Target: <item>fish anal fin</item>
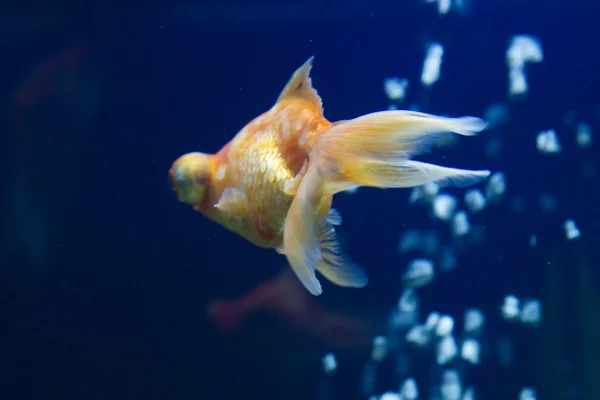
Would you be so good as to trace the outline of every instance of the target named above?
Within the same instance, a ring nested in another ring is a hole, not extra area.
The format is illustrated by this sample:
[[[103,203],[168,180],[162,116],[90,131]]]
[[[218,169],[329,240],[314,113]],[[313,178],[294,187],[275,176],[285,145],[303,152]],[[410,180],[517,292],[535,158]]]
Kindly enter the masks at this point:
[[[318,110],[323,113],[322,101],[316,90],[313,88],[310,76],[310,73],[314,56],[311,56],[302,66],[295,71],[283,90],[280,95],[277,101],[278,103],[292,98],[301,99],[310,103]]]
[[[327,221],[332,225],[338,225],[338,226],[342,224],[342,216],[340,212],[337,209],[331,208],[328,213],[327,217]]]
[[[368,275],[361,267],[351,262],[343,253],[334,228],[330,222],[324,221],[321,227],[319,238],[319,242],[321,249],[321,259],[316,268],[317,271],[330,281],[339,286],[346,287],[360,288],[366,286],[368,282]]]
[[[318,233],[319,207],[321,199],[321,182],[314,168],[309,167],[304,177],[300,183],[296,194],[293,199],[285,220],[283,235],[283,246],[280,252],[284,254],[293,271],[301,282],[312,295],[321,295],[322,287],[316,276],[316,268],[321,260],[321,254]]]

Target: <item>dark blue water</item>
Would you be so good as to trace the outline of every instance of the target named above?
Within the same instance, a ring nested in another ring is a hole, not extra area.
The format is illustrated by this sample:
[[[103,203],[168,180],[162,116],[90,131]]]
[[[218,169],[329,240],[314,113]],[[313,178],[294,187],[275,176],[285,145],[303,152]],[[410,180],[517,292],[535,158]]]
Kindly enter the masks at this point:
[[[584,258],[593,270],[589,279],[598,289],[598,257],[593,245],[598,233],[598,174],[586,179],[581,172],[586,163],[600,168],[596,142],[589,151],[581,151],[563,122],[563,113],[572,110],[595,131],[600,130],[597,69],[598,5],[580,2],[473,2],[469,15],[439,17],[432,6],[416,2],[330,5],[309,4],[214,4],[36,5],[7,9],[4,30],[2,109],[5,117],[2,198],[5,210],[5,247],[0,272],[2,399],[338,399],[359,399],[362,369],[369,356],[369,348],[338,353],[339,371],[330,381],[324,380],[319,361],[328,347],[279,322],[277,316],[259,312],[233,335],[219,333],[205,314],[209,300],[237,296],[275,275],[286,265],[281,255],[255,247],[177,202],[166,179],[169,166],[179,155],[191,151],[215,152],[251,119],[271,107],[293,70],[314,54],[313,83],[323,99],[328,120],[347,119],[389,107],[381,86],[384,78],[397,75],[411,80],[407,101],[430,113],[481,116],[488,105],[502,101],[510,107],[510,122],[492,132],[503,140],[503,152],[494,159],[485,155],[486,135],[462,141],[455,149],[438,148],[424,159],[445,165],[505,172],[509,195],[525,198],[526,212],[513,213],[508,199],[478,218],[485,229],[485,242],[462,257],[456,271],[442,276],[420,292],[423,309],[459,315],[468,307],[479,307],[489,316],[487,359],[464,379],[478,388],[478,399],[514,399],[523,386],[536,386],[541,398],[567,398],[549,391],[544,366],[556,342],[574,368],[561,374],[567,385],[584,385],[581,337],[578,267]],[[425,212],[408,206],[409,190],[360,189],[355,195],[338,195],[333,202],[345,217],[340,230],[347,252],[370,272],[371,283],[363,290],[342,290],[326,282],[321,302],[373,315],[391,309],[401,292],[400,274],[409,257],[398,254],[396,243],[408,227],[446,231]],[[508,326],[497,318],[498,306],[507,293],[544,299],[564,311],[557,327],[563,336]],[[534,34],[543,42],[544,62],[527,67],[530,92],[524,101],[508,100],[505,51],[513,34]],[[425,46],[430,39],[443,42],[445,50],[441,79],[428,92],[419,86]],[[540,154],[535,145],[535,134],[550,127],[558,130],[564,150],[551,158]],[[509,368],[498,367],[493,342],[505,334],[515,339],[516,360]],[[417,353],[412,374],[423,381],[423,396],[428,393],[432,355]],[[16,225],[27,238],[39,233],[44,251],[38,258],[30,256],[35,250],[14,244]],[[376,393],[399,387],[391,365],[382,366]],[[583,235],[576,244],[565,240],[561,224],[567,218],[575,219]],[[561,296],[553,303],[548,264],[559,264]],[[558,198],[554,213],[541,212],[537,198],[546,191]],[[33,80],[32,99],[20,104],[15,94]],[[528,238],[536,233],[539,245],[532,250]],[[63,55],[71,47],[75,56]]]

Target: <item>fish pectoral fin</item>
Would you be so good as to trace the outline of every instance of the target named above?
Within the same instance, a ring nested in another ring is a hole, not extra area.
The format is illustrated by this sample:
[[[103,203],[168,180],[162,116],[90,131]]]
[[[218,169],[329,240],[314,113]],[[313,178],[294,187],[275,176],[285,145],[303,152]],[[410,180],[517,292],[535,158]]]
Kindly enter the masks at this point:
[[[368,282],[368,276],[362,267],[351,262],[343,253],[334,228],[331,223],[326,221],[322,224],[319,236],[321,260],[315,269],[330,281],[339,286],[359,288],[366,286]]]
[[[225,189],[218,202],[213,206],[216,208],[228,214],[233,217],[246,217],[249,212],[248,202],[246,197],[244,193],[238,189],[234,188]]]
[[[292,196],[296,195],[301,182],[305,175],[308,168],[308,161],[305,161],[299,171],[293,179],[285,183],[283,190],[286,195]]]

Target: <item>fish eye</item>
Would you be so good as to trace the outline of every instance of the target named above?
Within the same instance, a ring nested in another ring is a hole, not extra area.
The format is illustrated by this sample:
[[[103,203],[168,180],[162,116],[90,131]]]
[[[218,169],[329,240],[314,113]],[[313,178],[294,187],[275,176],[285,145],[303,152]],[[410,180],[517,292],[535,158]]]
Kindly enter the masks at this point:
[[[203,186],[208,184],[208,179],[206,176],[199,174],[195,174],[194,178],[193,180],[195,184],[199,186]]]
[[[169,174],[168,178],[172,186],[173,185],[183,185],[187,183],[188,181],[185,177],[185,175],[181,167],[177,167],[177,168],[171,170]]]

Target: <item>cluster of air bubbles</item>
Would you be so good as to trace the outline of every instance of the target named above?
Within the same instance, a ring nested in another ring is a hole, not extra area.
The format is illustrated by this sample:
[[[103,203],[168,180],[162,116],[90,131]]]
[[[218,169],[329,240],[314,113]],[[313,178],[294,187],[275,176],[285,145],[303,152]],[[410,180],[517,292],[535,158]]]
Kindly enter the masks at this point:
[[[324,371],[327,375],[331,375],[335,373],[338,367],[337,360],[334,354],[332,353],[326,353],[322,358],[322,366]]]
[[[423,66],[420,79],[422,86],[429,87],[439,80],[441,72],[441,68],[444,49],[441,43],[437,42],[430,42],[425,49],[425,57],[423,62]],[[384,79],[383,86],[384,92],[388,100],[391,104],[388,109],[396,109],[399,104],[403,103],[406,99],[409,86],[409,82],[408,78],[391,77]],[[418,105],[412,105],[408,108],[414,111],[418,111]],[[450,0],[440,0],[444,2],[450,3]]]
[[[434,311],[428,314],[423,322],[414,322],[414,318],[410,318],[397,325],[398,318],[392,321],[392,332],[405,331],[404,338],[406,343],[417,348],[431,349],[435,356],[435,361],[441,372],[441,383],[438,389],[442,399],[454,399],[474,398],[475,391],[473,387],[464,387],[461,382],[461,371],[468,365],[473,367],[480,364],[483,356],[481,340],[484,336],[486,317],[480,309],[470,308],[464,311],[462,331],[457,331],[454,317]],[[540,325],[542,317],[542,308],[539,299],[519,299],[513,295],[507,295],[500,306],[500,315],[508,322],[515,322],[527,326],[536,327]],[[410,301],[400,300],[397,313],[413,313],[418,310],[419,303],[413,289],[405,289],[402,298],[410,297]],[[382,398],[389,398],[393,395],[400,396],[395,398],[404,399],[407,391],[418,396],[417,383],[414,378],[409,378],[400,385],[399,392],[386,392]],[[499,363],[504,365],[512,362],[513,345],[509,340],[503,338],[498,342]],[[377,336],[373,342],[372,359],[381,362],[388,354],[389,348],[387,340]],[[525,387],[522,393],[534,390]]]
[[[540,301],[536,299],[529,299],[521,300],[513,295],[506,295],[500,309],[501,314],[506,321],[519,321],[525,325],[536,326],[541,323],[542,315],[542,309]]]
[[[486,338],[485,333],[486,317],[480,309],[474,308],[466,309],[462,317],[462,329],[456,327],[456,322],[453,316],[435,311],[429,313],[422,322],[414,318],[419,308],[419,302],[415,289],[407,288],[403,293],[390,321],[392,338],[403,332],[403,342],[417,349],[425,349],[432,352],[439,372],[439,385],[434,389],[442,400],[459,399],[475,399],[475,388],[463,384],[463,373],[469,369],[477,367],[485,356],[482,350],[482,341]],[[400,383],[397,391],[388,391],[379,396],[372,395],[377,379],[377,369],[381,362],[392,355],[396,355],[401,364],[408,350],[401,345],[395,345],[404,350],[397,354],[392,351],[391,342],[383,336],[378,336],[372,341],[371,360],[365,367],[363,374],[363,393],[373,399],[419,399],[419,388],[417,380],[406,373],[406,366],[400,366],[405,378]],[[499,314],[508,323],[516,323],[534,328],[540,325],[542,318],[542,308],[539,300],[528,298],[520,299],[513,295],[507,295],[499,307]],[[503,337],[498,340],[498,365],[509,365],[513,361],[514,346],[509,339]],[[518,398],[536,398],[523,396],[535,395],[535,390],[531,388],[523,388]],[[406,318],[400,318],[400,314],[411,314]]]
[[[569,219],[564,222],[564,229],[566,237],[569,240],[573,240],[579,238],[581,234],[574,220],[573,219]]]
[[[507,195],[507,177],[503,171],[495,171],[483,184],[462,190],[454,188],[448,190],[434,183],[429,183],[412,189],[408,200],[410,205],[424,207],[436,228],[406,228],[397,243],[398,252],[406,258],[400,276],[403,289],[389,319],[390,335],[375,337],[370,361],[365,367],[363,379],[363,394],[377,400],[418,400],[420,394],[418,378],[412,377],[410,357],[405,354],[412,348],[431,352],[437,373],[432,398],[443,400],[471,400],[476,398],[476,387],[463,384],[464,374],[470,368],[475,368],[491,353],[482,349],[490,340],[485,331],[488,319],[500,320],[503,325],[536,328],[542,324],[542,304],[538,298],[508,294],[497,302],[497,314],[487,316],[479,308],[467,308],[462,316],[462,329],[455,324],[458,317],[436,311],[422,314],[419,294],[422,288],[439,278],[440,272],[450,272],[461,265],[461,254],[482,242],[483,222],[487,211],[505,202],[513,212],[523,214],[531,204],[531,199],[517,193]],[[530,35],[513,35],[505,54],[508,70],[508,99],[520,99],[527,95],[529,88],[526,70],[529,64],[540,63],[545,59],[540,39]],[[567,145],[572,144],[582,151],[589,149],[595,144],[590,123],[579,120],[573,111],[564,116],[564,127],[548,127],[527,137],[534,138],[537,151],[555,160],[563,150],[563,142]],[[486,107],[484,117],[492,131],[486,133],[485,155],[490,158],[498,156],[503,150],[503,141],[511,121],[509,107],[503,100]],[[439,41],[429,41],[426,46],[420,81],[423,89],[431,88],[440,78],[445,49]],[[378,365],[391,356],[396,358],[400,379],[397,389],[375,396],[374,391]],[[393,108],[406,101],[409,84],[406,78],[393,77],[384,80],[384,91]],[[495,338],[497,364],[504,366],[510,365],[516,357],[514,344],[509,336]],[[551,192],[537,192],[533,201],[544,214],[556,213],[559,205],[557,197]],[[440,16],[459,9],[467,4],[456,0],[424,0],[436,4]],[[574,219],[563,220],[564,235],[567,241],[577,240],[582,235]],[[524,387],[515,397],[521,400],[536,400],[536,390],[531,387]],[[524,245],[535,249],[544,236],[533,231]],[[588,177],[594,174],[593,164],[587,163],[583,174]],[[406,107],[418,111],[418,106]],[[518,107],[518,103],[509,103],[513,107]],[[447,229],[449,235],[439,230]]]
[[[378,361],[378,362],[382,361],[386,358],[388,351],[388,341],[386,337],[380,336],[376,336],[373,341],[371,357],[374,361]]]
[[[447,14],[452,11],[453,11],[459,14],[464,15],[468,13],[470,9],[470,0],[425,0],[426,3],[436,3],[437,9],[438,14],[442,16]]]
[[[423,86],[429,87],[439,80],[441,72],[442,59],[444,54],[444,48],[440,42],[433,42],[428,45],[426,50],[421,77],[421,82]]]
[[[444,52],[444,47],[439,41],[433,41],[428,43],[425,49],[425,54],[420,79],[422,87],[430,87],[436,83],[440,78],[441,74],[441,69]],[[390,77],[384,79],[383,86],[386,97],[391,104],[388,108],[393,109],[397,109],[397,105],[405,101],[409,84],[408,78]],[[438,0],[441,12],[450,10],[452,0]],[[418,105],[412,105],[408,108],[415,112],[419,110]],[[462,0],[453,0],[457,7],[461,8]],[[498,109],[497,111],[499,114],[502,110]]]
[[[547,154],[559,153],[562,148],[558,137],[554,129],[550,129],[548,130],[539,132],[537,136],[536,141],[537,147],[540,152]]]
[[[466,207],[471,213],[475,214],[481,212],[485,208],[487,203],[487,199],[479,189],[472,189],[467,191],[464,198],[464,202]]]
[[[574,111],[570,110],[563,114],[563,123],[569,130],[573,130],[575,133],[575,140],[577,145],[581,150],[586,150],[592,147],[593,141],[593,137],[591,128],[589,123],[582,121],[578,120],[577,116]]]
[[[444,191],[435,183],[431,183],[414,188],[409,195],[409,203],[424,205],[430,209],[430,215],[435,219],[448,224],[451,233],[455,240],[474,239],[470,241],[476,243],[481,240],[481,229],[474,228],[471,219],[488,207],[489,203],[497,203],[503,196],[506,190],[506,183],[503,172],[495,172],[488,180],[484,189],[485,193],[479,188],[471,188],[462,194],[462,202],[457,196]],[[425,254],[431,255],[431,252],[425,252],[426,248],[431,247],[432,239],[426,240],[425,233],[420,233],[414,230],[407,230],[401,238],[398,247],[399,251],[404,253],[409,251],[420,250]],[[439,240],[435,240],[436,248],[440,247]],[[436,233],[429,233],[430,238]]]
[[[406,97],[409,85],[409,81],[405,78],[392,77],[384,79],[384,90],[388,100],[394,104],[400,103],[404,101]]]
[[[492,203],[496,203],[500,201],[504,196],[506,192],[507,188],[506,179],[504,173],[500,172],[495,172],[489,178],[485,187],[485,194],[488,201]]]
[[[419,383],[416,378],[410,376],[410,362],[402,355],[410,348],[430,351],[439,374],[434,391],[441,400],[457,399],[463,400],[476,398],[476,388],[463,384],[463,374],[470,368],[476,368],[490,354],[484,352],[482,342],[489,340],[485,333],[487,317],[481,309],[467,308],[462,316],[462,328],[457,328],[455,316],[432,310],[422,319],[418,291],[436,279],[436,271],[452,271],[459,262],[457,252],[465,238],[477,236],[478,216],[500,203],[507,193],[506,175],[499,171],[492,174],[482,187],[469,187],[462,192],[455,190],[450,192],[435,184],[431,183],[414,188],[409,195],[409,203],[427,208],[432,219],[441,222],[449,231],[454,243],[443,243],[438,229],[406,229],[400,238],[397,247],[401,254],[411,255],[400,275],[403,289],[389,319],[389,336],[377,336],[373,342],[370,361],[363,371],[363,394],[374,399],[419,399]],[[542,306],[539,299],[515,296],[509,293],[499,304],[497,317],[506,323],[534,328],[540,326],[542,321]],[[391,356],[396,358],[400,370],[405,371],[397,390],[386,392],[378,396],[374,396],[380,363]],[[508,337],[500,337],[497,341],[497,364],[505,366],[511,364],[515,358],[513,341]],[[573,220],[567,220],[564,225],[565,233],[570,241],[581,235]],[[519,396],[535,395],[535,390],[525,387]],[[531,242],[538,242],[534,234]],[[397,338],[401,338],[401,344],[397,344]],[[470,245],[480,242],[471,240]],[[404,350],[395,351],[398,347]]]
[[[421,251],[424,255],[433,256],[438,253],[440,246],[440,240],[438,234],[435,230],[430,230],[420,231],[416,229],[408,229],[402,235],[398,244],[398,248],[399,252],[404,253],[416,251]]]
[[[520,391],[519,396],[519,400],[536,400],[537,398],[535,389],[531,388],[524,388]]]
[[[433,262],[427,259],[419,259],[421,258],[410,261],[405,272],[402,275],[402,279],[405,287],[410,287],[415,288],[424,286],[430,283],[434,277],[434,266]]]
[[[529,89],[525,69],[526,64],[531,63],[540,63],[544,57],[541,43],[538,38],[527,35],[515,35],[512,39],[506,53],[506,60],[509,72],[509,96],[514,97],[520,97],[527,94]]]
[[[589,149],[592,144],[592,134],[590,126],[586,123],[579,123],[577,127],[576,137],[576,141],[578,145],[581,149]]]

